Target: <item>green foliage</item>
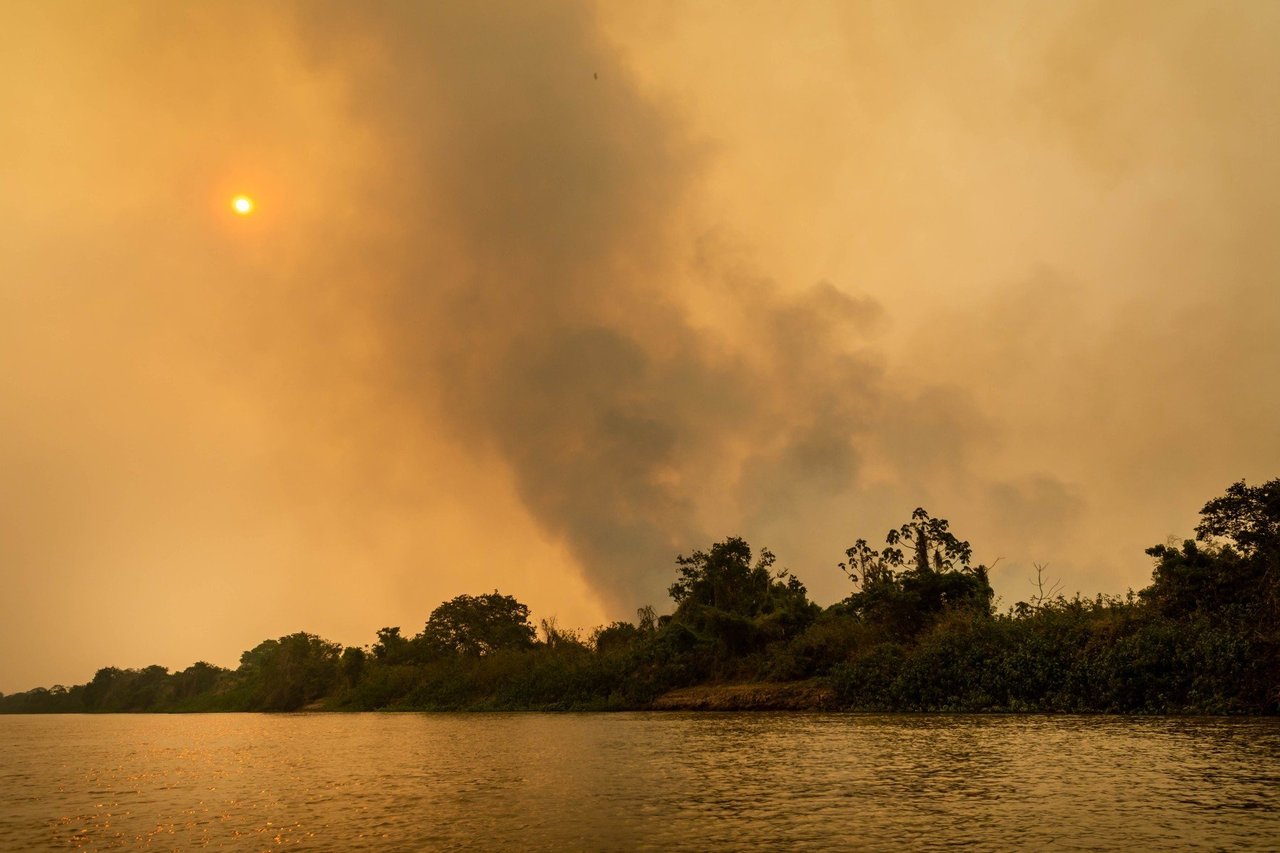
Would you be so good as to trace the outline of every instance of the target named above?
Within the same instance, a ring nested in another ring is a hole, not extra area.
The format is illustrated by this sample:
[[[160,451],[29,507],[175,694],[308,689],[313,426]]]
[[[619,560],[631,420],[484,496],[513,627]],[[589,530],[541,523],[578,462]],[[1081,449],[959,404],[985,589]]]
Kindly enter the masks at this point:
[[[348,647],[343,650],[340,663],[343,678],[349,688],[355,687],[360,681],[364,671],[367,656],[363,649],[356,647]]]
[[[1201,512],[1202,519],[1196,529],[1197,537],[1202,540],[1216,537],[1230,540],[1239,551],[1247,556],[1273,553],[1280,549],[1280,479],[1274,479],[1260,486],[1249,487],[1243,479],[1228,487],[1225,494],[1206,503]]]
[[[604,654],[627,649],[637,642],[642,639],[643,635],[638,627],[628,622],[615,622],[598,630],[594,637],[594,646],[597,652]]]
[[[510,596],[501,595],[495,589],[494,593],[478,596],[460,595],[436,608],[432,613],[422,634],[422,643],[429,649],[440,652],[480,656],[502,649],[525,649],[532,646],[536,632],[528,620],[529,608]]]
[[[832,685],[845,705],[858,709],[871,710],[891,709],[897,706],[898,692],[895,684],[906,658],[906,652],[898,643],[885,642],[873,645],[847,662],[837,665],[831,672]]]
[[[733,537],[712,545],[709,552],[695,551],[688,556],[678,555],[679,577],[668,591],[678,609],[702,606],[744,616],[755,616],[767,606],[770,598],[772,576],[770,570],[776,558],[767,549],[763,550],[757,562],[752,566],[750,546],[739,537]]]
[[[993,614],[986,568],[971,565],[971,548],[951,533],[947,522],[917,508],[909,522],[889,532],[880,551],[860,539],[846,553],[841,567],[856,585],[853,595],[822,612],[791,573],[774,570],[775,557],[765,549],[754,562],[749,544],[735,536],[678,559],[671,616],[641,607],[635,623],[618,621],[596,630],[588,641],[546,618],[538,642],[526,605],[502,594],[456,597],[433,610],[421,634],[409,638],[393,627],[380,629],[370,648],[342,647],[305,632],[267,640],[244,653],[235,672],[201,662],[173,674],[160,665],[137,669],[102,668],[83,686],[42,688],[0,697],[0,713],[160,711],[343,709],[642,709],[671,689],[718,682],[825,679],[844,707],[864,710],[1179,713],[1274,713],[1280,710],[1280,509],[1280,480],[1255,487],[1239,482],[1203,508],[1198,540],[1148,550],[1155,559],[1152,584],[1135,596],[1067,599],[1046,589],[1004,614]]]
[[[934,519],[922,508],[918,507],[913,511],[911,520],[895,530],[890,530],[886,537],[885,559],[892,565],[901,566],[904,562],[903,552],[896,547],[901,543],[908,547],[914,561],[914,570],[919,573],[952,571],[957,568],[967,568],[971,557],[971,548],[968,542],[959,540],[949,531],[949,522],[944,519]]]
[[[267,640],[243,654],[237,672],[249,709],[279,711],[296,710],[325,696],[339,684],[339,664],[342,647],[313,635],[299,632],[274,640]]]
[[[63,685],[55,685],[49,688],[38,687],[28,691],[8,695],[0,694],[0,713],[34,714],[39,713],[80,713],[86,710],[83,703],[85,684],[68,688]]]
[[[400,664],[410,662],[414,655],[414,649],[409,639],[402,636],[398,627],[385,627],[376,631],[377,641],[372,648],[372,652],[375,658],[389,664]]]
[[[201,695],[209,693],[215,689],[223,677],[227,674],[226,670],[203,661],[199,661],[181,672],[176,673],[171,677],[173,698],[179,703],[196,700]]]
[[[837,663],[849,660],[856,650],[870,645],[874,640],[872,631],[861,621],[852,617],[839,605],[835,605],[816,617],[805,629],[794,636],[783,646],[775,647],[761,675],[767,679],[784,681],[804,679],[825,674]]]
[[[677,606],[672,619],[659,630],[663,640],[683,648],[677,656],[676,680],[684,680],[690,672],[718,678],[753,678],[765,670],[769,650],[784,646],[790,639],[803,631],[820,612],[807,598],[805,587],[786,570],[772,571],[777,558],[765,548],[753,565],[751,547],[741,538],[733,537],[677,559],[679,577],[669,590]]]
[[[1202,509],[1197,535],[1204,545],[1187,539],[1180,549],[1158,544],[1146,552],[1157,559],[1152,585],[1142,594],[1159,612],[1173,619],[1185,619],[1200,615],[1236,623],[1248,622],[1258,627],[1263,635],[1274,637],[1280,632],[1280,480],[1273,480],[1259,487],[1249,487],[1243,480],[1228,487],[1225,495],[1210,501]],[[1226,545],[1215,545],[1217,540],[1226,540]]]
[[[935,622],[945,610],[958,609],[989,616],[994,595],[985,566],[970,567],[972,551],[968,542],[957,539],[950,531],[947,520],[933,518],[922,508],[916,508],[910,521],[886,534],[886,547],[877,553],[862,538],[846,551],[846,561],[839,566],[859,587],[845,602],[845,611],[881,629],[883,638],[898,641],[914,637]],[[907,559],[899,545],[907,545],[911,560]]]
[[[1265,582],[1266,566],[1261,560],[1246,558],[1230,547],[1201,546],[1192,540],[1185,540],[1180,549],[1160,545],[1147,549],[1147,553],[1157,559],[1152,585],[1142,592],[1144,599],[1151,602],[1161,613],[1176,619],[1188,617],[1198,612],[1222,615],[1244,609],[1255,603],[1249,594]]]

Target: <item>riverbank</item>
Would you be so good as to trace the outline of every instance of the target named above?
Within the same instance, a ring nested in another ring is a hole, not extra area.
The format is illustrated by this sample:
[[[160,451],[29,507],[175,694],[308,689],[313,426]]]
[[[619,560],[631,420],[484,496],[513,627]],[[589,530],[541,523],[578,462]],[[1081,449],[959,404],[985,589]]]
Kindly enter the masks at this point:
[[[656,698],[650,706],[653,710],[706,711],[813,711],[834,710],[838,708],[837,694],[825,680],[816,678],[795,682],[769,682],[734,684],[710,684],[672,690]]]

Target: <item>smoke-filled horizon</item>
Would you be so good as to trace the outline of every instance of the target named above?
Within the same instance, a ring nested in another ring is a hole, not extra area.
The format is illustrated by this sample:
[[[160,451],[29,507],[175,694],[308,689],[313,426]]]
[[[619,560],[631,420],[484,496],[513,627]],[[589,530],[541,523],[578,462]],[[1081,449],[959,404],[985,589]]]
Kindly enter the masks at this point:
[[[824,605],[850,591],[836,564],[856,537],[877,541],[921,504],[972,543],[1005,606],[1028,596],[1036,562],[1069,591],[1120,593],[1150,579],[1143,547],[1192,532],[1198,508],[1232,481],[1280,476],[1279,244],[1280,12],[1273,4],[1143,3],[664,4],[132,3],[100,9],[72,3],[14,2],[0,10],[0,155],[8,165],[0,231],[0,691],[87,680],[99,666],[226,664],[262,639],[303,629],[358,646],[387,624],[414,634],[442,599],[500,589],[563,625],[589,627],[665,603],[677,556],[733,534],[775,551]],[[255,198],[252,216],[232,214],[237,192]]]

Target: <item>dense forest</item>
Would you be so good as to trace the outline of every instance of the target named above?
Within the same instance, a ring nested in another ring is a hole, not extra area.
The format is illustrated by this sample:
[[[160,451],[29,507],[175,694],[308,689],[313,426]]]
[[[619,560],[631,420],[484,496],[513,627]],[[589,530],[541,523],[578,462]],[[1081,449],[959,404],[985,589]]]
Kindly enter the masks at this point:
[[[421,631],[410,637],[393,627],[381,629],[371,647],[345,647],[304,632],[267,640],[242,654],[234,671],[202,662],[172,674],[164,667],[100,669],[89,683],[0,696],[0,712],[144,712],[429,709],[611,710],[662,707],[660,697],[685,688],[748,684],[803,685],[811,706],[858,710],[1258,714],[1280,712],[1280,485],[1280,478],[1256,487],[1240,481],[1204,506],[1194,540],[1147,549],[1155,568],[1150,586],[1125,596],[1065,597],[1040,572],[1033,596],[997,613],[986,566],[971,564],[971,547],[952,533],[947,522],[919,509],[877,549],[858,539],[839,564],[852,583],[849,597],[824,609],[807,599],[806,588],[764,549],[757,555],[738,537],[677,558],[670,616],[642,607],[635,622],[616,622],[585,635],[547,621],[532,626],[527,606],[501,593],[458,596],[433,610]]]

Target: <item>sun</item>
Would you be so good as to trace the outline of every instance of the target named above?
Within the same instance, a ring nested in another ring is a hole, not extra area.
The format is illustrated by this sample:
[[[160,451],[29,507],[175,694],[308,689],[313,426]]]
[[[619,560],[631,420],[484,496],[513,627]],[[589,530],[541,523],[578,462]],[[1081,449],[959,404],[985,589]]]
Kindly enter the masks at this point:
[[[254,201],[249,197],[245,195],[238,195],[231,201],[231,207],[236,214],[242,216],[246,216],[253,212],[255,205]]]

